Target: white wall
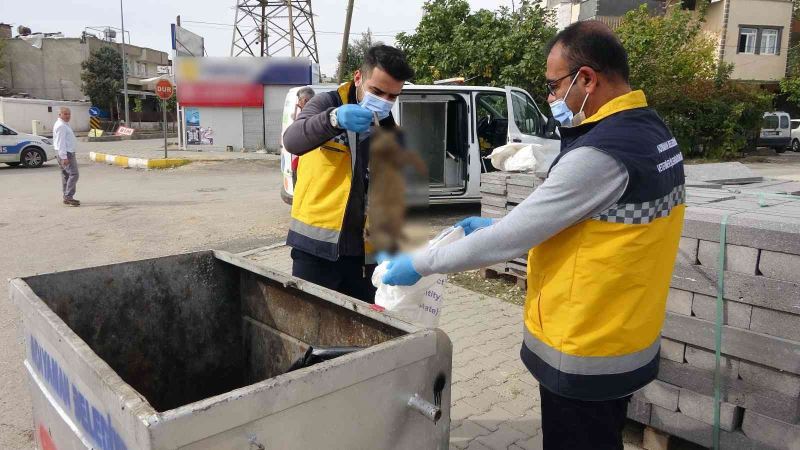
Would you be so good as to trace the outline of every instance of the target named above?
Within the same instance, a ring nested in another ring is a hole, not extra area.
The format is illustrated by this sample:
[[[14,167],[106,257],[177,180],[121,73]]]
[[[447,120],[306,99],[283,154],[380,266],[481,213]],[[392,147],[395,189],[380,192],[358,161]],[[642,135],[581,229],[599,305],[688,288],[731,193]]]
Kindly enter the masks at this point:
[[[235,151],[239,151],[243,145],[242,107],[197,107],[200,113],[200,124],[201,128],[206,128],[211,127],[214,134],[214,145],[190,145],[189,148],[196,149],[224,149],[228,145],[233,146]]]
[[[89,130],[89,111],[90,104],[86,102],[76,102],[34,99],[0,97],[0,122],[5,124],[21,132],[32,133],[32,120],[38,120],[43,124],[39,134],[51,135],[53,126],[57,118],[60,106],[69,107],[72,113],[70,124],[74,131],[85,132]]]
[[[280,143],[282,124],[284,105],[287,93],[295,86],[285,85],[268,85],[264,87],[264,115],[265,137],[265,147],[267,150],[276,151],[280,148]]]

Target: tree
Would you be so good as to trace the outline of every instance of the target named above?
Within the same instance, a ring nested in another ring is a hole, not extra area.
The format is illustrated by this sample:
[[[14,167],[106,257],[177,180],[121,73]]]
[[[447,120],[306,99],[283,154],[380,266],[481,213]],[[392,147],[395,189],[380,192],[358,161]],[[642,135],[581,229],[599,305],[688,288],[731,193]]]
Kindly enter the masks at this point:
[[[721,159],[737,156],[752,140],[760,124],[762,113],[770,107],[771,97],[756,87],[738,84],[729,79],[733,67],[716,59],[716,41],[702,30],[704,9],[701,4],[700,15],[673,7],[663,16],[651,16],[645,7],[627,13],[616,31],[628,53],[632,88],[645,90],[650,106],[655,108],[669,126],[679,142],[685,155],[692,157],[706,157]]]
[[[504,6],[492,11],[484,9],[471,13],[469,3],[464,0],[428,0],[423,6],[423,17],[413,34],[400,33],[397,37],[398,46],[406,52],[410,63],[416,72],[416,83],[430,83],[434,80],[462,76],[473,84],[494,86],[513,85],[524,88],[535,95],[543,92],[546,57],[544,50],[547,43],[556,33],[551,13],[537,4],[523,0],[515,12]]]
[[[370,28],[365,32],[361,33],[361,37],[347,44],[347,58],[344,69],[344,77],[343,81],[351,81],[356,70],[360,68],[363,63],[364,55],[369,48],[374,45],[380,44],[380,42],[374,42]],[[341,63],[342,57],[341,52],[337,59]],[[339,68],[337,65],[337,73],[339,73]]]
[[[82,68],[81,78],[83,82],[83,92],[90,97],[91,102],[95,105],[109,106],[109,111],[113,111],[115,102],[122,84],[122,58],[117,50],[109,46],[103,46],[91,52],[89,58],[81,64]]]
[[[141,118],[143,110],[143,103],[141,98],[136,96],[133,100],[133,106],[132,111],[136,113],[137,113],[138,122],[140,129],[141,127]]]

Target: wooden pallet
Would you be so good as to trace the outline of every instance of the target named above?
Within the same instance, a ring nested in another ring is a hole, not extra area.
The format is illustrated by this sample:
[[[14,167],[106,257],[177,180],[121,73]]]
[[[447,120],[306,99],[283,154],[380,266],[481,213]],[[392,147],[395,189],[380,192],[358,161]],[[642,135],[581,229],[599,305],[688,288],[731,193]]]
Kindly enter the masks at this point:
[[[487,268],[479,269],[480,276],[485,279],[503,279],[516,285],[524,290],[527,288],[527,284],[526,277],[521,275],[517,269],[510,268],[506,265],[497,265]]]

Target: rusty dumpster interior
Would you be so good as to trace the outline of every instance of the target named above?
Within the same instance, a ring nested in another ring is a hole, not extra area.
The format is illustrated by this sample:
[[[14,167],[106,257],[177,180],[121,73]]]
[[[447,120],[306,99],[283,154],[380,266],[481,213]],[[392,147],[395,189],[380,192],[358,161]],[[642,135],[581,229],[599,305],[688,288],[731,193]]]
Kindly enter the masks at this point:
[[[120,377],[145,397],[157,411],[165,411],[286,373],[292,364],[306,353],[309,346],[332,347],[344,346],[367,347],[401,336],[406,332],[215,258],[212,251],[195,253],[31,277],[24,279],[34,292],[102,359],[114,369]]]

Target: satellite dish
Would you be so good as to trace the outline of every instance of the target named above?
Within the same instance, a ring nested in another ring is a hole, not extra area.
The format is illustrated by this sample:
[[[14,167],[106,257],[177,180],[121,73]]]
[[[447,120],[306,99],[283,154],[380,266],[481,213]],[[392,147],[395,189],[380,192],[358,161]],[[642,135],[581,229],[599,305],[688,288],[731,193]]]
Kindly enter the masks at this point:
[[[27,36],[31,34],[31,29],[27,27],[21,25],[17,27],[17,33],[22,36]]]

